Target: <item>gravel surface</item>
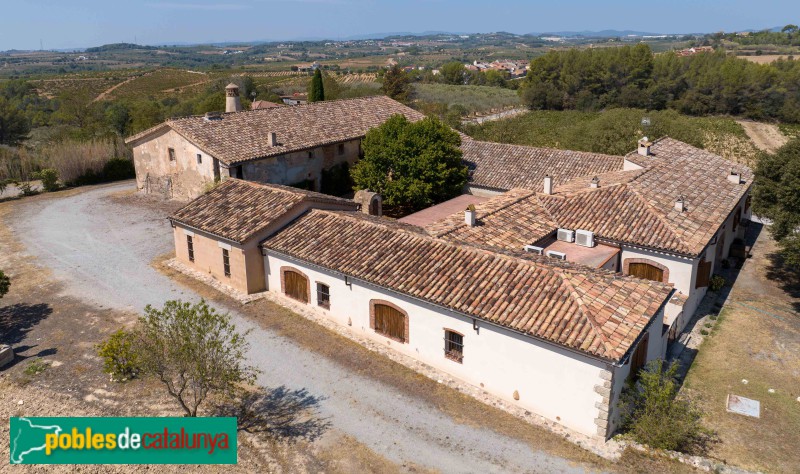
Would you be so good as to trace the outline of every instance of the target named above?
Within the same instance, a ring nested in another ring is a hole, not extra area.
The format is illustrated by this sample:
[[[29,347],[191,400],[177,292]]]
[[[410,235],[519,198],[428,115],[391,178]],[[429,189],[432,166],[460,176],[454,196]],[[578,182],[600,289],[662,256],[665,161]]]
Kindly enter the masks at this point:
[[[286,385],[290,388],[305,388],[312,394],[323,398],[320,408],[321,415],[329,418],[333,429],[351,436],[379,454],[395,462],[411,461],[417,465],[450,472],[586,472],[586,468],[545,452],[534,450],[526,443],[500,435],[491,430],[459,424],[430,404],[393,391],[388,387],[303,348],[291,341],[259,327],[229,308],[219,308],[231,312],[234,321],[241,330],[252,328],[250,362],[264,370],[258,382],[266,386]],[[198,300],[199,296],[189,289],[180,286],[150,266],[153,259],[172,250],[172,232],[162,212],[115,201],[109,195],[131,189],[132,181],[94,188],[71,196],[20,203],[20,218],[10,225],[27,251],[52,270],[56,278],[63,281],[69,294],[103,307],[139,312],[147,304],[160,305],[168,299]]]

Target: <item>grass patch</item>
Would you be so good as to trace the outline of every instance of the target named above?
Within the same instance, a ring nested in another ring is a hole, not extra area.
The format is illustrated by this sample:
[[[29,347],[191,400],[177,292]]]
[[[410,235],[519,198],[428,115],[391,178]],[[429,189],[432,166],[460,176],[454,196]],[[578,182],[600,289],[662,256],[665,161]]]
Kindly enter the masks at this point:
[[[800,138],[800,124],[779,124],[779,128],[782,133],[786,136],[791,139]]]
[[[510,107],[522,105],[516,91],[499,87],[483,86],[465,86],[428,83],[414,84],[413,99],[418,101],[446,105],[447,107],[456,106],[462,107],[466,114],[486,112],[493,109]]]
[[[33,376],[43,373],[50,366],[40,358],[36,358],[29,362],[23,371],[24,375]]]
[[[667,136],[707,149],[729,159],[742,162],[752,162],[758,155],[758,151],[749,139],[741,126],[730,117],[689,117],[673,111],[647,111],[639,109],[613,109],[601,112],[561,111],[533,111],[511,118],[467,127],[465,132],[476,139],[543,147],[547,147],[623,155],[635,149],[637,140],[644,134],[652,139]],[[651,125],[645,129],[641,124],[642,117],[650,117]]]

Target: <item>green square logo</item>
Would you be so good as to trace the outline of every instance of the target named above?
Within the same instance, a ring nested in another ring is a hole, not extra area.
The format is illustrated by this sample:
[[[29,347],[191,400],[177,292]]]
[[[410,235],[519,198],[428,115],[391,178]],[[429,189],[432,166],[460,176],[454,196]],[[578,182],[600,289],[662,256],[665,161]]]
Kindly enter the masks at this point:
[[[169,417],[12,417],[10,421],[10,464],[237,464],[237,419],[230,417],[207,418]]]

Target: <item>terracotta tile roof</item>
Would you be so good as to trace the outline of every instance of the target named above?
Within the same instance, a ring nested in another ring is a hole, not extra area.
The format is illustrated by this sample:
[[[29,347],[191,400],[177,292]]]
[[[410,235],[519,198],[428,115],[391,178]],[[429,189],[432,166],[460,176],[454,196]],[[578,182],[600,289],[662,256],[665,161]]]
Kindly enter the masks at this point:
[[[219,119],[207,120],[201,116],[171,119],[166,122],[127,139],[125,143],[131,143],[166,127],[170,127],[200,148],[221,161],[229,164],[292,152],[363,137],[369,129],[379,126],[393,115],[401,114],[414,121],[421,119],[424,115],[396,101],[384,96],[318,102],[298,106],[263,109],[222,114]],[[270,146],[268,137],[271,132],[277,133],[278,146]]]
[[[316,265],[416,298],[541,339],[608,360],[620,361],[672,292],[671,288],[659,283],[605,273],[550,265],[528,255],[491,251],[452,243],[426,235],[413,226],[386,223],[386,220],[356,213],[311,210],[263,242],[264,248]]]
[[[513,189],[502,195],[476,205],[476,227],[471,227],[465,224],[463,210],[443,220],[424,227],[430,234],[454,242],[482,245],[503,249],[518,250],[547,236],[557,229],[557,224],[542,206],[535,192],[523,189]],[[525,213],[519,210],[525,208]]]
[[[273,184],[260,184],[231,178],[224,180],[214,189],[192,201],[168,218],[173,222],[215,235],[234,242],[242,243],[267,227],[297,205],[309,205],[314,202],[337,205],[344,209],[357,209],[357,204],[352,201],[309,191]]]
[[[471,170],[470,184],[495,189],[506,190],[514,188],[525,188],[538,191],[542,189],[544,176],[549,174],[553,179],[553,184],[557,186],[577,177],[590,176],[600,173],[623,170],[623,157],[594,153],[541,148],[470,140],[462,142],[463,160]]]
[[[556,187],[554,196],[541,194],[539,184],[534,192],[516,189],[477,205],[479,226],[470,228],[463,224],[463,213],[459,213],[425,227],[431,234],[455,241],[504,248],[520,248],[559,228],[591,230],[597,238],[695,256],[699,255],[742,198],[752,183],[752,170],[671,138],[655,141],[651,149],[655,152],[653,157],[631,156],[636,162],[647,166],[641,170],[608,172],[598,175],[600,188],[590,188],[592,175],[577,178]],[[734,184],[727,179],[732,167],[742,174],[743,184]],[[675,199],[684,196],[686,210],[680,213],[674,209]]]

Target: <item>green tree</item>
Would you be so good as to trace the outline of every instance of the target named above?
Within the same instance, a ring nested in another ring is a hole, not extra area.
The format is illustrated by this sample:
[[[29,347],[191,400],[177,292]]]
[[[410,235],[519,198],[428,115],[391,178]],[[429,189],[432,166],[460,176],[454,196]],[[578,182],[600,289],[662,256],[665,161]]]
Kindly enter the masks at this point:
[[[380,126],[369,131],[362,144],[364,156],[353,168],[351,173],[356,189],[367,189],[382,194],[386,205],[417,210],[448,199],[460,194],[467,179],[467,167],[461,162],[460,135],[435,118],[428,117],[412,124],[404,115],[395,115]]]
[[[773,155],[764,155],[758,162],[756,169],[756,179],[753,193],[754,199],[754,210],[759,216],[771,219],[773,223],[769,228],[771,234],[779,244],[784,261],[788,266],[796,268],[800,267],[800,235],[797,231],[800,227],[800,138],[795,138],[782,147]]]
[[[405,102],[408,100],[410,92],[410,79],[404,70],[399,65],[395,64],[384,74],[381,90],[384,94],[393,99],[401,102]]]
[[[29,123],[24,113],[15,105],[4,97],[0,97],[0,144],[9,145],[14,145],[26,139],[30,129]]]
[[[308,94],[308,102],[324,101],[325,99],[324,85],[323,80],[322,73],[320,69],[316,69],[309,85]]]
[[[463,64],[456,61],[445,63],[440,69],[440,75],[443,82],[447,84],[460,85],[464,85],[466,81],[467,72]]]
[[[212,392],[230,397],[241,384],[253,383],[258,371],[253,367],[245,365],[245,354],[250,347],[245,338],[247,333],[239,334],[227,314],[219,314],[204,301],[194,304],[177,300],[165,302],[163,309],[157,309],[148,305],[145,309],[145,315],[139,319],[135,355],[143,374],[155,375],[166,387],[169,394],[177,400],[187,416],[196,417],[198,408]]]
[[[652,360],[640,371],[638,381],[629,384],[622,393],[620,404],[623,426],[623,430],[636,441],[654,448],[692,453],[703,453],[714,434],[701,425],[702,412],[693,401],[678,393],[680,386],[677,380],[678,364],[675,360],[664,370],[664,360]]]

